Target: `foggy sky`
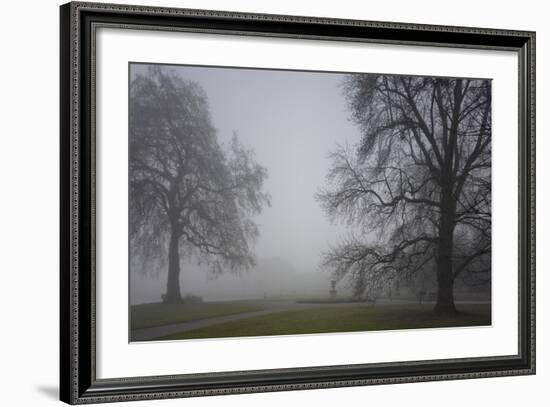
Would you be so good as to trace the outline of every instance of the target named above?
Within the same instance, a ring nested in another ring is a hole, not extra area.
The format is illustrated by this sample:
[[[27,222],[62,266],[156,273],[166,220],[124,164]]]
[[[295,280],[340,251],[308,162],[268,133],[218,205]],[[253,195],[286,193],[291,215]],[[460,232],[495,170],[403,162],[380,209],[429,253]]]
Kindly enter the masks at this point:
[[[163,68],[176,71],[184,79],[197,82],[207,93],[213,124],[218,130],[219,140],[225,145],[236,131],[240,141],[247,149],[254,149],[256,161],[269,171],[263,188],[271,195],[271,207],[266,207],[256,219],[260,232],[254,251],[261,264],[275,260],[288,265],[287,273],[315,273],[320,275],[310,275],[322,288],[326,280],[327,291],[329,275],[319,271],[320,255],[346,233],[344,227],[330,222],[313,195],[324,185],[330,162],[327,156],[339,144],[356,144],[359,139],[359,130],[349,119],[350,115],[341,88],[343,74],[311,72],[181,66],[170,65]],[[183,292],[205,293],[218,291],[227,294],[233,286],[242,289],[253,276],[223,276],[217,280],[209,279],[201,269],[183,266],[181,279]],[[156,279],[132,274],[132,302],[136,303],[160,298],[165,289],[166,271]],[[131,64],[131,77],[146,72],[148,65]]]

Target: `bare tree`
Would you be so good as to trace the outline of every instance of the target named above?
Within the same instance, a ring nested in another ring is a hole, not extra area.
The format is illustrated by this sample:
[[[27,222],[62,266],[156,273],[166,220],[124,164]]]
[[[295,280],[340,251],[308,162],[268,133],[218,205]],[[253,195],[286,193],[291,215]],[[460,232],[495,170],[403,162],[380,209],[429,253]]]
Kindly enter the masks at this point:
[[[486,275],[490,272],[491,194],[490,182],[491,160],[491,95],[490,80],[479,80],[360,74],[347,76],[344,88],[355,123],[360,126],[362,137],[357,146],[339,147],[332,155],[332,166],[328,175],[328,186],[317,195],[326,212],[334,219],[340,219],[353,226],[351,235],[325,254],[323,264],[340,277],[350,274],[358,291],[373,290],[398,277],[409,276],[420,270],[431,267],[436,269],[438,293],[434,311],[438,313],[456,313],[453,285],[459,275]]]
[[[212,124],[205,93],[199,85],[182,79],[175,73],[157,67],[148,69],[147,74],[137,76],[131,81],[129,110],[130,120],[130,229],[132,258],[141,258],[146,266],[154,262],[168,263],[167,289],[163,301],[173,303],[181,301],[180,280],[180,252],[206,263],[215,274],[227,270],[249,269],[255,261],[250,244],[258,236],[258,229],[250,215],[260,213],[265,204],[269,205],[269,196],[261,190],[268,171],[254,161],[252,152],[241,147],[235,134],[226,152],[218,141],[216,131]]]

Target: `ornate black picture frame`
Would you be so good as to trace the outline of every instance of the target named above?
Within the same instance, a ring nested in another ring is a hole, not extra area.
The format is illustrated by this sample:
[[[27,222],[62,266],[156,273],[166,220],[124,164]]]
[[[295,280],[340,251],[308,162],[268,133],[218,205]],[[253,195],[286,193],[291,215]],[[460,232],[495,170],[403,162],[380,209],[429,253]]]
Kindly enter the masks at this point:
[[[61,153],[60,176],[61,191],[60,202],[60,395],[63,402],[76,404],[305,389],[531,374],[535,373],[535,32],[304,17],[237,13],[229,12],[73,2],[60,7],[61,36],[60,41],[60,145]],[[362,364],[173,375],[100,379],[96,378],[96,311],[95,228],[96,216],[95,193],[96,184],[95,115],[95,36],[97,27],[114,27],[132,30],[164,30],[269,37],[365,42],[388,44],[513,51],[517,53],[519,62],[519,140],[518,196],[519,204],[518,246],[519,348],[516,355]]]

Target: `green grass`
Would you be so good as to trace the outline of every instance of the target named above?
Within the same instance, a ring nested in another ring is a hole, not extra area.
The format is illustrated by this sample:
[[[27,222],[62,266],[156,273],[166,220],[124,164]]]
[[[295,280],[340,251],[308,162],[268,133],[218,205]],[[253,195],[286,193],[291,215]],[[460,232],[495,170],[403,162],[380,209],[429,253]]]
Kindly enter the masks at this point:
[[[297,303],[310,304],[331,304],[348,303],[367,304],[370,302],[365,300],[360,300],[350,297],[344,297],[328,298],[312,298],[300,299],[296,300]]]
[[[318,308],[302,310],[277,312],[272,314],[219,324],[190,331],[159,338],[167,340],[251,336],[321,333],[387,330],[444,327],[491,325],[490,305],[477,304],[458,306],[460,313],[452,317],[438,317],[432,311],[433,305],[412,305],[403,305],[356,306],[327,308]]]
[[[199,303],[167,304],[161,303],[143,304],[132,306],[130,310],[131,328],[132,330],[136,329],[153,327],[176,323],[186,322],[215,317],[224,316],[255,311],[261,310],[262,308],[251,303],[230,301],[232,302],[209,302]]]

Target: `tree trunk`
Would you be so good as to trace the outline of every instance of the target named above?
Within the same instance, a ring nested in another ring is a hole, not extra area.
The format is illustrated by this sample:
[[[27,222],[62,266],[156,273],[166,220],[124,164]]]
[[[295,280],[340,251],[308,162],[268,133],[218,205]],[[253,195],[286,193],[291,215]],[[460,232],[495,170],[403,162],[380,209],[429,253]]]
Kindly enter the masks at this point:
[[[163,302],[173,304],[182,302],[179,279],[180,273],[179,241],[179,235],[174,231],[172,231],[170,239],[169,252],[168,254],[169,258],[168,272],[167,287],[166,293],[163,297]]]
[[[456,314],[456,308],[454,302],[454,286],[453,263],[453,239],[455,224],[455,212],[451,194],[447,190],[442,193],[441,208],[441,214],[439,230],[439,241],[437,257],[437,277],[438,291],[436,304],[434,310],[435,314]]]
[[[446,260],[438,261],[437,278],[438,288],[437,300],[434,308],[434,312],[439,315],[451,314],[456,314],[457,312],[454,302],[454,281],[451,270],[452,270],[451,265]]]

